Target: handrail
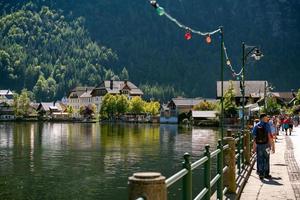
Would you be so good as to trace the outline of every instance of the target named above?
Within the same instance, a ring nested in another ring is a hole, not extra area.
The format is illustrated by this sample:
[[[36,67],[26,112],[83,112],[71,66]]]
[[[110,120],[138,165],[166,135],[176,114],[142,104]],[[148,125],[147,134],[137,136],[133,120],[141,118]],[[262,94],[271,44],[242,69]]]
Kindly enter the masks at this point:
[[[205,189],[201,189],[203,190],[198,194],[194,200],[200,200],[205,196],[208,191],[208,189],[207,188],[203,188]]]
[[[218,174],[211,180],[210,185],[211,188],[219,179],[221,177],[220,174]]]
[[[206,156],[204,157],[203,157],[197,161],[191,164],[191,169],[193,170],[201,165],[203,165],[208,159],[208,157]]]
[[[221,151],[222,150],[219,149],[215,150],[215,151],[211,153],[211,157],[214,157],[220,153]]]
[[[204,196],[206,200],[211,194],[211,189],[217,182],[218,194],[219,196],[226,193],[228,189],[227,187],[222,188],[218,188],[224,184],[220,184],[223,180],[223,174],[229,170],[229,166],[225,166],[218,169],[217,173],[211,180],[210,173],[210,168],[206,168],[211,166],[211,158],[216,157],[217,155],[218,161],[217,166],[223,166],[222,162],[223,156],[223,151],[230,148],[229,144],[223,145],[219,142],[218,148],[212,152],[209,152],[209,147],[206,146],[206,152],[204,156],[198,160],[190,164],[189,157],[189,153],[187,158],[185,156],[185,161],[184,168],[175,174],[170,177],[166,179],[165,183],[167,188],[171,186],[178,181],[182,179],[187,181],[189,176],[190,185],[188,186],[191,187],[192,182],[191,175],[192,171],[200,166],[205,165],[204,170],[209,170],[204,173],[208,173],[209,179],[204,180],[209,180],[208,185],[206,181],[204,188],[200,192],[193,200],[199,200],[204,198]],[[235,157],[237,161],[242,163],[236,163],[235,165],[238,167],[245,164],[243,159],[240,158],[244,156],[244,148],[239,147],[235,153]],[[240,146],[240,140],[243,140],[245,138],[242,134],[240,137],[234,138],[234,143]],[[191,190],[185,192],[188,192],[191,194]]]
[[[172,176],[167,179],[166,178],[165,184],[166,182],[166,187],[172,186],[171,185],[179,180],[185,176],[188,172],[188,170],[187,169],[183,169],[181,170]]]

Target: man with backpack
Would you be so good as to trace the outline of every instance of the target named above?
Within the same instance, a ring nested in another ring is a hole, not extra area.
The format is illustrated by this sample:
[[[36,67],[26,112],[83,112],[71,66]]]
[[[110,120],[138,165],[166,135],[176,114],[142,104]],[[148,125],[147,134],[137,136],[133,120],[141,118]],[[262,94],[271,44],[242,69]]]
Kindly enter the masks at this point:
[[[274,154],[275,150],[273,145],[273,141],[271,129],[269,123],[268,124],[269,119],[267,115],[265,114],[261,114],[260,117],[260,122],[255,125],[253,129],[252,133],[254,140],[255,152],[256,150],[257,156],[257,172],[259,176],[260,179],[267,178],[271,178],[270,171],[270,151],[271,149]]]

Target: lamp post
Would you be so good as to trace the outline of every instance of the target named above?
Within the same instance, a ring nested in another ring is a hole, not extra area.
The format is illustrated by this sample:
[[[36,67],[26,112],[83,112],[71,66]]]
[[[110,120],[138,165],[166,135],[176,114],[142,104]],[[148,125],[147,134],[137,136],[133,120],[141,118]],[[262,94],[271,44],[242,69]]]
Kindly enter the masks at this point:
[[[223,146],[224,130],[224,93],[224,87],[223,83],[224,81],[224,37],[223,28],[221,25],[220,30],[221,48],[221,80],[221,118],[220,122],[221,128],[221,140]]]
[[[263,55],[260,50],[257,46],[250,46],[246,45],[243,41],[242,46],[242,74],[241,79],[240,86],[242,97],[242,111],[241,126],[241,130],[240,134],[239,132],[239,146],[238,144],[239,151],[239,153],[242,145],[241,137],[241,133],[242,132],[244,135],[245,123],[245,66],[248,57],[252,57],[256,60],[258,61],[259,60],[263,57]],[[241,156],[239,156],[239,160],[238,162],[239,168],[237,169],[240,169],[240,164]],[[249,49],[248,51],[246,50]],[[240,173],[240,170],[239,171]]]

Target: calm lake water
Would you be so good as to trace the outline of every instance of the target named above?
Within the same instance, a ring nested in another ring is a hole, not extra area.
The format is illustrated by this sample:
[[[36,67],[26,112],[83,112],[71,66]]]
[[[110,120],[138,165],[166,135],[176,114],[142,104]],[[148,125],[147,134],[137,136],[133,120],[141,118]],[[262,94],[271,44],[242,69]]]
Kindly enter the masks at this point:
[[[147,171],[160,171],[164,176],[169,177],[181,169],[184,152],[190,152],[193,161],[201,158],[205,144],[211,144],[212,150],[216,148],[218,137],[218,131],[213,129],[183,128],[176,125],[125,124],[71,123],[2,123],[0,125],[0,199],[86,199],[119,200],[127,199],[128,194],[127,187],[128,177],[136,172]],[[168,190],[170,199],[180,199],[180,183]],[[194,189],[202,185],[200,169],[193,174],[193,183]]]

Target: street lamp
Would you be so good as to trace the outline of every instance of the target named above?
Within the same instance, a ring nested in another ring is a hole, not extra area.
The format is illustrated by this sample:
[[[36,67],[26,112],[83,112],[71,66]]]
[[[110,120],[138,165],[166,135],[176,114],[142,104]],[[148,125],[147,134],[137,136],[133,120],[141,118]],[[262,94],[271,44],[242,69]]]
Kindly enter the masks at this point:
[[[250,46],[246,45],[243,41],[242,46],[242,74],[241,79],[240,86],[242,97],[242,110],[241,129],[244,136],[245,122],[245,65],[248,58],[251,57],[255,59],[256,61],[260,60],[263,56],[263,55],[260,50],[259,47],[255,46]],[[239,152],[242,145],[241,136],[241,132],[239,132],[239,146],[238,144]],[[238,161],[239,168],[237,169],[240,169],[240,157],[242,156],[239,156],[239,163]],[[243,157],[242,158],[243,160]]]
[[[250,46],[246,45],[243,41],[242,46],[242,68],[241,85],[242,103],[242,121],[241,119],[242,125],[242,130],[244,134],[244,128],[245,106],[245,65],[247,61],[248,57],[251,57],[258,61],[263,57],[263,55],[260,50],[259,47],[255,46]],[[248,51],[246,50],[249,49]]]

